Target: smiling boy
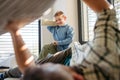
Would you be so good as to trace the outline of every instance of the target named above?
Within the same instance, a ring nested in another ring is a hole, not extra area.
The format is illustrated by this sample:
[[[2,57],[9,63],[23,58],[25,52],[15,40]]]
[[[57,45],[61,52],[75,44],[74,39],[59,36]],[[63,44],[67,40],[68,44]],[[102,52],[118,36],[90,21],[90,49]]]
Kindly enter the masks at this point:
[[[51,43],[53,44],[48,44],[43,46],[43,48],[40,53],[39,59],[41,59],[47,56],[49,54],[47,53],[53,54],[59,51],[61,51],[67,49],[72,42],[73,38],[73,28],[66,23],[66,20],[67,18],[62,11],[57,11],[54,16],[55,18],[55,20],[56,26],[48,26],[47,28],[52,34],[55,41],[53,42]]]

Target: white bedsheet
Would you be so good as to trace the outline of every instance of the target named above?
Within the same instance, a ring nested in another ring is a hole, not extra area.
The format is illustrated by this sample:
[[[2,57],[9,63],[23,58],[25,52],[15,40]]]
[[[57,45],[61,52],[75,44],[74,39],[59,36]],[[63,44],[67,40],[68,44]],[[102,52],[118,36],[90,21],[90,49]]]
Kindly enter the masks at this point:
[[[72,56],[71,60],[70,65],[81,64],[81,63],[86,56],[87,56],[87,52],[85,51],[87,47],[88,48],[86,44],[82,45],[78,42],[74,42],[73,44],[72,51]]]
[[[15,55],[12,55],[10,56],[0,60],[0,66],[6,66],[12,68],[18,65],[16,63]]]

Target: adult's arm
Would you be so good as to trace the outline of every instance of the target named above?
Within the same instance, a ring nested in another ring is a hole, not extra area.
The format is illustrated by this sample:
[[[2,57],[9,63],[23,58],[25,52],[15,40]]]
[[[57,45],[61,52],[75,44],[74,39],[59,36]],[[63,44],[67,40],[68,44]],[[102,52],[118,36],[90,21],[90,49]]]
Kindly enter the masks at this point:
[[[22,73],[24,73],[25,69],[31,66],[34,66],[35,65],[34,58],[31,54],[29,50],[26,46],[19,31],[19,27],[24,25],[20,22],[22,21],[9,21],[7,25],[6,26],[6,30],[8,30],[10,32],[12,39],[15,53],[16,59],[18,65],[20,70],[21,70]]]
[[[117,52],[117,48],[116,44],[117,46],[116,39],[117,37],[115,33],[117,33],[118,32],[113,29],[114,28],[118,29],[117,28],[117,21],[115,13],[116,12],[112,9],[111,5],[106,1],[108,0],[83,0],[87,5],[97,13],[99,13],[98,16],[98,18],[94,29],[95,37],[94,35],[93,45],[89,44],[88,43],[89,48],[87,57],[86,57],[82,63],[82,65],[84,65],[88,68],[83,68],[83,72],[85,80],[90,80],[88,79],[95,80],[105,80],[109,78],[112,79],[114,75],[115,74],[111,74],[114,72],[118,72],[114,70],[118,69],[116,68],[111,67],[114,65],[114,66],[118,66],[119,62],[118,59],[117,54],[113,54]],[[112,49],[111,47],[112,45]],[[115,78],[114,80],[116,80]],[[117,62],[114,62],[115,61]]]
[[[88,6],[89,7],[94,11],[97,13],[101,12],[103,9],[107,9],[111,7],[111,4],[106,0],[96,0],[98,1],[92,0],[83,0]]]

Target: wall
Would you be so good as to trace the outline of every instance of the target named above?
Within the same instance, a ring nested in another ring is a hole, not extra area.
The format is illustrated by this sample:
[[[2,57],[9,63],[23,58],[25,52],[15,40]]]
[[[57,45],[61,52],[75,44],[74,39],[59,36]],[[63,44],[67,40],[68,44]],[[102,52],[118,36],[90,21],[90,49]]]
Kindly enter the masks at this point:
[[[55,4],[53,6],[51,12],[47,15],[42,17],[44,18],[53,19],[53,15],[56,11],[61,10],[65,13],[66,16],[67,14],[67,23],[73,27],[75,32],[74,39],[74,41],[78,41],[78,18],[77,14],[78,16],[77,11],[77,0],[57,0]],[[50,32],[48,32],[48,29],[47,31],[46,26],[42,26],[42,47],[45,43],[46,44],[50,43],[54,41]]]

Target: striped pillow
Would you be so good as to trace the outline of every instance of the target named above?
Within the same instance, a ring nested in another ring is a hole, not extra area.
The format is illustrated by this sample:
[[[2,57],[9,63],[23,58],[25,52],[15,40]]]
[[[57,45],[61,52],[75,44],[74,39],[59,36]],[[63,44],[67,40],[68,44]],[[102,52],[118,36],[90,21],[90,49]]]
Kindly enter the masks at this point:
[[[47,62],[55,63],[64,64],[67,58],[72,56],[72,52],[71,47],[69,48],[64,50],[56,53],[54,55],[48,56],[47,57],[36,62],[36,64],[40,64],[49,63]]]

